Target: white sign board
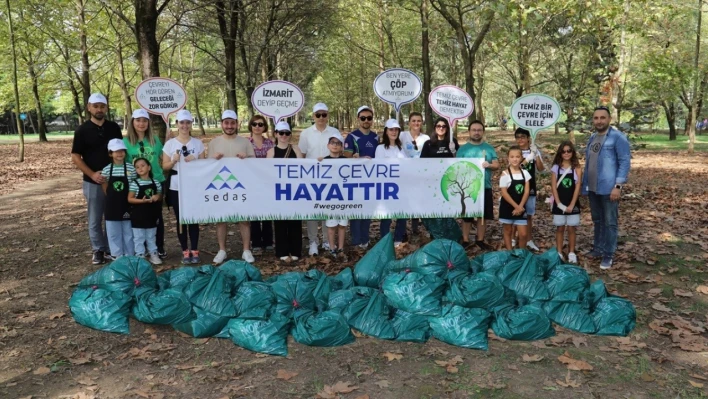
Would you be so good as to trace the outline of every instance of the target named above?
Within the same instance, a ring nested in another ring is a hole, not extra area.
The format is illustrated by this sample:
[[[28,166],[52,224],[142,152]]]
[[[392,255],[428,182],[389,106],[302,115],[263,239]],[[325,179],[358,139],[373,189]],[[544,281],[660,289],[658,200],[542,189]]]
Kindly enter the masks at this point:
[[[304,95],[298,86],[286,81],[275,80],[266,82],[258,86],[254,91],[251,98],[254,108],[261,114],[273,118],[274,124],[282,119],[293,115],[300,111],[305,103]]]
[[[169,115],[176,112],[184,107],[187,101],[187,94],[183,87],[178,83],[171,79],[159,77],[144,79],[136,88],[135,93],[135,97],[139,105],[150,113],[161,116],[165,122],[168,122]]]
[[[474,111],[474,103],[471,97],[467,92],[460,88],[452,85],[442,85],[433,89],[429,96],[429,103],[433,111],[441,117],[447,119],[451,127],[454,126],[455,121],[467,118]]]
[[[409,70],[401,68],[393,68],[385,71],[378,75],[374,81],[373,88],[376,95],[384,102],[394,105],[397,114],[399,113],[402,106],[416,100],[420,95],[422,91],[422,83],[419,77],[413,72]]]
[[[510,110],[512,119],[517,125],[530,131],[533,144],[535,141],[538,131],[551,127],[559,120],[561,110],[558,102],[552,97],[542,94],[533,93],[518,98],[512,105]]]

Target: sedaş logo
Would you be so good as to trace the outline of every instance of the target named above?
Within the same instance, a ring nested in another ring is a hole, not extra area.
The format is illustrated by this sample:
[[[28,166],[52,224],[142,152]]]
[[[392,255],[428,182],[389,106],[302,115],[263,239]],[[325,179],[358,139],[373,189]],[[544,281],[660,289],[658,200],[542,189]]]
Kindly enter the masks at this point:
[[[239,188],[244,189],[246,188],[243,185],[233,174],[226,166],[223,166],[221,170],[215,176],[206,188],[205,190],[225,190],[234,190]]]

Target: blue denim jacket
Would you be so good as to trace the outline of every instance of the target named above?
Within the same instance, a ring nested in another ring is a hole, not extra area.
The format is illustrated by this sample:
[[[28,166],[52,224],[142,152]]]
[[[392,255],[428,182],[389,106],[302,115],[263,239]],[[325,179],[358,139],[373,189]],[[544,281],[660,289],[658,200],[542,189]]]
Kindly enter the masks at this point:
[[[624,133],[611,126],[598,156],[598,173],[597,186],[595,194],[600,195],[609,195],[616,184],[624,184],[627,180],[630,168],[630,162],[631,155],[629,142]],[[588,165],[586,161],[583,177],[582,188],[582,194],[587,196],[588,190]],[[586,160],[589,158],[590,145],[597,134],[596,132],[591,135],[588,141],[585,152]]]

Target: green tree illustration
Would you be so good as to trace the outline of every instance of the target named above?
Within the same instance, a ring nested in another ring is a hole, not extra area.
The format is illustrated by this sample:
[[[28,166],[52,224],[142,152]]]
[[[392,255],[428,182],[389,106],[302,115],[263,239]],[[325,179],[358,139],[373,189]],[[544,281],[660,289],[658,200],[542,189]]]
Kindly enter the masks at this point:
[[[479,193],[483,190],[484,178],[483,172],[474,163],[466,161],[461,161],[450,166],[445,172],[441,180],[441,189],[444,199],[450,202],[452,197],[458,197],[461,205],[461,214],[463,217],[466,213],[466,207],[465,200],[470,199],[476,203]]]

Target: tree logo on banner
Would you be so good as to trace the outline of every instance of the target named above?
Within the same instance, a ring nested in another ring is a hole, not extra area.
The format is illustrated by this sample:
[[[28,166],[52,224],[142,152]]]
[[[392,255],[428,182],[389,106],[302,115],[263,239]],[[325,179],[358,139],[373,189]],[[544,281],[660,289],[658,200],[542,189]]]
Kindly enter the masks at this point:
[[[234,190],[240,188],[245,189],[242,183],[238,181],[238,180],[228,168],[225,165],[215,176],[206,188],[205,190],[224,190],[222,189],[230,190]]]
[[[484,180],[484,173],[473,162],[462,161],[454,164],[447,168],[441,180],[441,190],[445,200],[450,201],[455,198],[459,200],[461,205],[461,216],[465,216],[467,207],[465,201],[470,198],[473,202],[477,202],[479,195],[483,190]]]

